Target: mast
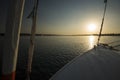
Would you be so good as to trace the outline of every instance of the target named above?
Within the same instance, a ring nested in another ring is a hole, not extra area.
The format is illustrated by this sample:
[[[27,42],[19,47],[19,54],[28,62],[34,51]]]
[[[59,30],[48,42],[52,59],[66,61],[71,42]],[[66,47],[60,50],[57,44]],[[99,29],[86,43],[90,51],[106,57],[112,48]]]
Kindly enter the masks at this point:
[[[97,43],[98,45],[100,40],[103,27],[105,15],[107,6],[107,0],[104,0],[105,6],[103,16],[101,26],[98,38],[98,41]]]
[[[0,79],[1,80],[15,80],[16,65],[17,61],[18,48],[19,44],[20,33],[22,20],[24,5],[25,0],[10,0],[9,6],[7,19],[6,28],[4,39],[3,53],[2,56],[2,79]]]
[[[34,0],[34,6],[32,11],[27,18],[32,18],[32,26],[30,40],[30,44],[29,48],[28,59],[27,72],[27,80],[30,80],[30,76],[32,67],[32,61],[34,50],[35,36],[36,30],[36,26],[37,12],[39,0]]]

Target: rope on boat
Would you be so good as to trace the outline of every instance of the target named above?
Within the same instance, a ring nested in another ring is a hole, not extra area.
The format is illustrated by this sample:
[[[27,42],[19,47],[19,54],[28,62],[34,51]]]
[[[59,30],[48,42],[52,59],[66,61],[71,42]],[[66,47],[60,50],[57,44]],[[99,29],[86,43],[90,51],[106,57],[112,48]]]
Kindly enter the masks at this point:
[[[119,43],[120,41],[120,40],[116,40],[118,41],[114,41],[107,44],[112,44]],[[120,44],[118,44],[116,45],[112,46],[115,48],[120,46]]]
[[[98,41],[97,43],[98,45],[100,40],[103,27],[105,15],[107,6],[107,0],[104,0],[105,6],[103,16],[101,26],[99,34]]]
[[[120,42],[120,40],[116,40],[118,41],[114,41],[106,44],[102,43],[99,43],[98,45],[99,47],[99,44],[101,44],[106,47],[107,45],[107,49],[108,48],[112,50],[120,51],[119,46],[120,48],[120,45],[118,42]],[[117,45],[110,45],[112,44],[116,44],[114,43],[118,43]],[[118,48],[117,49],[117,47],[118,47]]]
[[[119,43],[118,45],[112,46],[115,47],[119,47],[120,45]]]
[[[107,0],[104,0],[105,6],[103,16],[101,26],[98,38],[98,40],[97,44],[99,45],[99,42],[100,40],[103,27],[105,16],[107,5]],[[116,41],[109,43],[107,44],[112,44],[118,42],[120,42],[120,40]],[[118,45],[112,46],[115,47],[119,47],[120,45],[119,43]]]
[[[29,14],[27,18],[32,18],[32,26],[30,40],[30,44],[29,48],[28,59],[27,72],[27,76],[26,80],[30,80],[31,71],[32,67],[32,61],[34,49],[35,38],[36,26],[37,12],[39,0],[34,0],[34,5],[33,9],[30,14]]]
[[[120,40],[116,40],[118,41],[114,41],[107,44],[112,44],[120,42]]]

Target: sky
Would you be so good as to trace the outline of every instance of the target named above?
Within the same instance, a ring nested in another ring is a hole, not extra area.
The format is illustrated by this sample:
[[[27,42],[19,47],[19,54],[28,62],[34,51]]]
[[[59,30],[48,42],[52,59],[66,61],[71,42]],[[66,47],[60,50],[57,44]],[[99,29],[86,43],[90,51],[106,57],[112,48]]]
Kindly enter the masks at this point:
[[[44,34],[88,34],[99,33],[100,25],[101,27],[102,18],[104,7],[104,0],[39,0],[39,3],[37,17],[37,26],[36,33],[41,34],[41,33]],[[103,29],[103,33],[120,33],[120,8],[120,0],[108,0],[107,12],[106,13],[104,25]],[[33,6],[33,1],[35,0],[26,0],[25,3],[23,19],[22,24],[21,33],[29,33],[31,32],[31,28],[32,20],[26,18],[32,10]],[[9,0],[1,0],[0,3],[0,32],[5,32],[5,27],[7,14],[7,10],[9,6]],[[95,25],[95,29],[91,30],[89,28],[91,24]]]

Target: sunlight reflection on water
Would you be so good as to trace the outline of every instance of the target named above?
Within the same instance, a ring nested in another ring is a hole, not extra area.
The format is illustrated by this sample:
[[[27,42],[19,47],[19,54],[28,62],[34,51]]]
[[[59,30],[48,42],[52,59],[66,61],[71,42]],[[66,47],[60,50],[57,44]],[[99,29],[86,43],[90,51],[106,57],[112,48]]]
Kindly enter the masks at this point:
[[[95,36],[89,36],[89,47],[90,49],[94,47],[95,43]]]
[[[98,36],[37,36],[36,39],[35,49],[33,61],[32,72],[32,76],[31,74],[32,79],[30,80],[47,80],[53,75],[61,68],[70,61],[77,56],[82,54],[82,53],[87,51],[94,47],[95,43],[96,44]],[[29,36],[24,36],[22,37],[21,37],[18,57],[17,68],[17,80],[23,80],[25,72],[27,57],[28,50],[29,44]],[[108,43],[119,40],[120,38],[119,36],[115,37],[111,36],[102,36],[100,42],[104,43]],[[116,44],[118,44],[117,42]]]

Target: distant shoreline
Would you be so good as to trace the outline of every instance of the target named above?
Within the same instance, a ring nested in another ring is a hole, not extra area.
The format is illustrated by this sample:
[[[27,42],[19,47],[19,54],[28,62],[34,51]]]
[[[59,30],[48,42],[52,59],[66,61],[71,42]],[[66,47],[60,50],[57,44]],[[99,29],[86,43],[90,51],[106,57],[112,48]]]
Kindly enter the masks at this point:
[[[98,34],[79,34],[69,35],[57,34],[36,34],[36,36],[98,36]],[[103,34],[100,36],[120,36],[120,32],[119,34],[115,34],[109,33],[111,34]],[[32,34],[22,33],[21,32],[20,36],[30,36]],[[4,36],[5,34],[4,33],[0,33],[0,36]]]

